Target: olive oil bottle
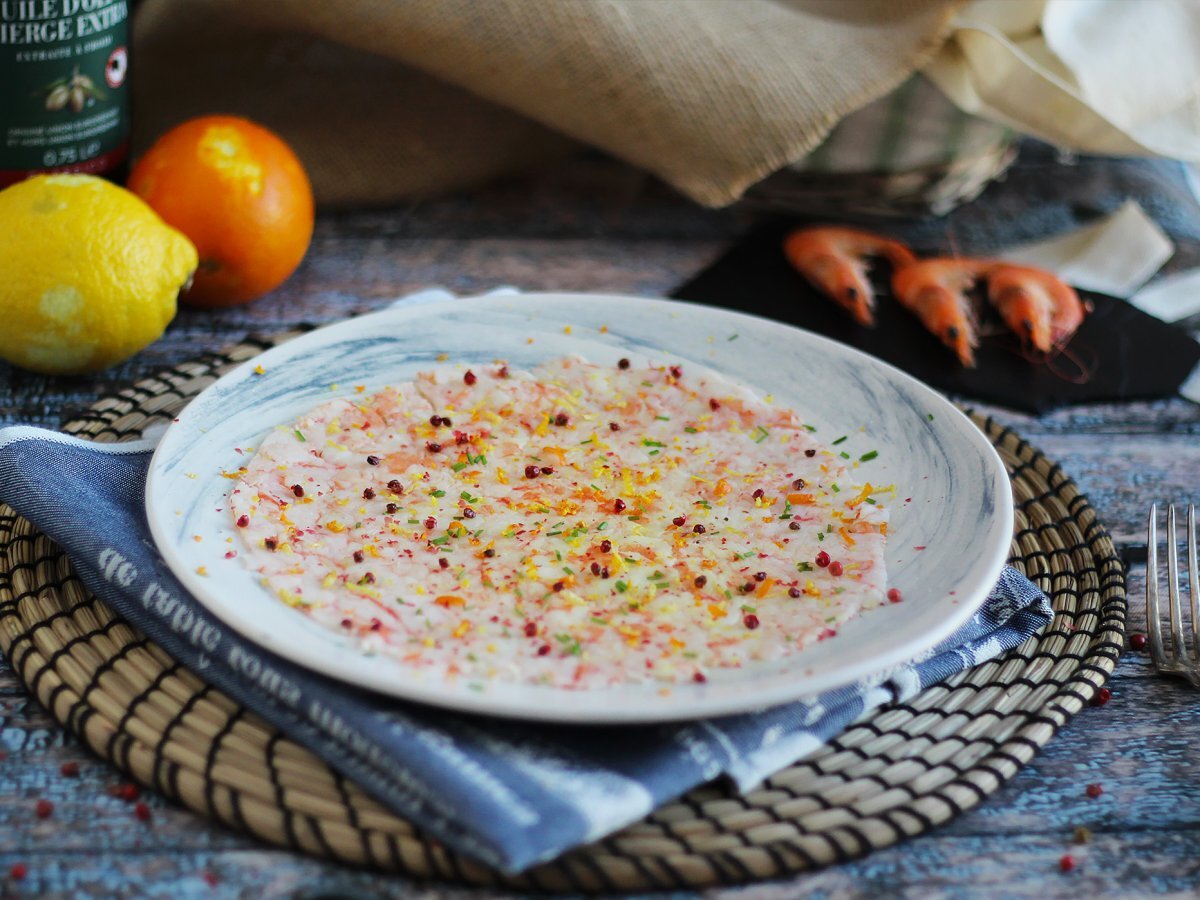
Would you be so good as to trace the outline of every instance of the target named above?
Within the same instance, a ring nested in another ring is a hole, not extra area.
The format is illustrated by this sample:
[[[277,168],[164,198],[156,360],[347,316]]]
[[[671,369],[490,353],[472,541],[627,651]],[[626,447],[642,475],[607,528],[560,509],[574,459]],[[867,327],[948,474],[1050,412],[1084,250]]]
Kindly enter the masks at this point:
[[[115,176],[125,168],[129,149],[130,117],[129,88],[129,4],[128,0],[0,0],[0,188],[38,172],[79,172]]]

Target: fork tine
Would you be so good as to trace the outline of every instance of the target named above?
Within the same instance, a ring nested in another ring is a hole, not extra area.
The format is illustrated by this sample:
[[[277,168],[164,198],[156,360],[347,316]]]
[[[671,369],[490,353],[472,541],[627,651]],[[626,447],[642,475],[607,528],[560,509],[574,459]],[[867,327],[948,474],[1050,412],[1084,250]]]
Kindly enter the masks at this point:
[[[1190,503],[1188,507],[1187,527],[1189,590],[1192,621],[1192,632],[1195,654],[1194,659],[1200,663],[1200,574],[1197,570],[1197,541],[1195,505]]]
[[[1152,660],[1156,668],[1162,669],[1167,666],[1161,631],[1161,611],[1159,601],[1157,531],[1157,506],[1152,504],[1148,518],[1148,532],[1146,590],[1147,634]]]
[[[1169,614],[1173,645],[1173,658],[1176,662],[1187,658],[1187,650],[1184,642],[1181,601],[1178,576],[1178,554],[1175,506],[1171,503],[1168,507],[1167,534],[1167,558]]]

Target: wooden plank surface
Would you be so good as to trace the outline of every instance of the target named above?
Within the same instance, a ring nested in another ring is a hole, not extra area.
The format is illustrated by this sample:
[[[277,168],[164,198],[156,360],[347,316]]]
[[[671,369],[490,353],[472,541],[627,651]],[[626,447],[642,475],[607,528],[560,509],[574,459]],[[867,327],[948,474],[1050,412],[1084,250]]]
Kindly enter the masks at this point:
[[[23,422],[55,427],[100,395],[252,332],[269,333],[302,322],[322,323],[374,308],[412,289],[436,285],[471,293],[506,283],[526,289],[575,289],[660,295],[701,267],[757,217],[755,210],[704,211],[684,202],[645,176],[605,160],[587,157],[537,182],[511,182],[471,195],[395,210],[322,216],[307,262],[281,290],[248,307],[224,311],[183,310],[161,341],[121,366],[90,379],[49,379],[0,367],[0,423]],[[1144,654],[1127,652],[1112,681],[1113,699],[1106,707],[1085,710],[1006,786],[977,808],[934,832],[858,861],[777,883],[710,892],[711,897],[780,899],[804,892],[823,897],[1137,895],[1151,891],[1189,893],[1200,883],[1200,692],[1155,675]],[[128,804],[107,794],[120,777],[70,738],[27,696],[7,664],[0,662],[0,896],[319,896],[460,898],[481,894],[442,885],[416,885],[299,857],[225,830],[151,796],[152,822],[138,822]],[[979,406],[1021,433],[1074,476],[1130,562],[1131,622],[1141,622],[1145,511],[1150,500],[1200,499],[1200,408],[1178,399],[1074,408],[1039,417]],[[1200,265],[1200,215],[1183,215],[1192,199],[1170,173],[1141,161],[1112,165],[1088,160],[1067,169],[1039,150],[1004,185],[947,219],[908,226],[916,241],[953,238],[965,249],[993,247],[1004,228],[1022,239],[1057,230],[1115,206],[1131,184],[1148,184],[1161,200],[1153,210],[1181,247],[1172,269]],[[1046,183],[1036,215],[1020,217],[1022,191]],[[18,861],[30,867],[28,879],[17,884],[3,877]],[[33,807],[40,797],[55,803],[53,816],[38,820]],[[1073,845],[1072,834],[1081,825],[1094,834],[1089,845]],[[1077,871],[1061,873],[1058,860],[1067,852],[1078,858]],[[78,761],[79,777],[63,778],[59,766]],[[1090,783],[1103,785],[1099,798],[1086,795]]]

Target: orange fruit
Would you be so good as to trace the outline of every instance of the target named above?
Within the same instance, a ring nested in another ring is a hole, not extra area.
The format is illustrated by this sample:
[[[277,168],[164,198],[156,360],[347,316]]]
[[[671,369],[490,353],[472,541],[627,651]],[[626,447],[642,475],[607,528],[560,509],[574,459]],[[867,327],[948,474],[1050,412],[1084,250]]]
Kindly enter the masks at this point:
[[[215,115],[193,118],[164,133],[134,165],[126,186],[155,210],[164,221],[191,239],[200,256],[192,287],[182,296],[183,302],[197,306],[220,307],[246,303],[280,286],[300,264],[311,240],[314,212],[311,184],[302,165],[288,145],[270,130],[241,117]]]

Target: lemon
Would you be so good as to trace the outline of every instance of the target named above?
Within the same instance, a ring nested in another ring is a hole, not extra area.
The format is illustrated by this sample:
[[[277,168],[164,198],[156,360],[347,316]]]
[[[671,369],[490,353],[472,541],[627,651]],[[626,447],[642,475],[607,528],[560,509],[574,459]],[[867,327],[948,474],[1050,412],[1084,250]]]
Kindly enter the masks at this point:
[[[197,251],[187,238],[167,225],[136,195],[103,179],[84,175],[39,175],[0,191],[0,358],[27,369],[48,374],[75,374],[95,372],[126,359],[158,338],[175,315],[177,295],[188,282],[197,265]]]

